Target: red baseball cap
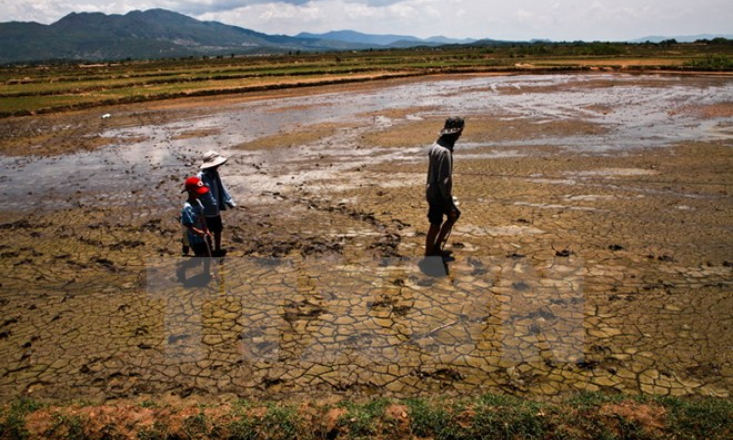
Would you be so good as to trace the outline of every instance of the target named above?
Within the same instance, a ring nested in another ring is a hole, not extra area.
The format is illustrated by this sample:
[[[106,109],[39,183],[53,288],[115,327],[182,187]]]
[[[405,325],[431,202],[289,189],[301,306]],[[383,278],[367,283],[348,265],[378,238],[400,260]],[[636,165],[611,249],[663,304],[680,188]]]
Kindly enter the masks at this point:
[[[192,191],[199,195],[203,195],[209,192],[209,188],[202,182],[200,178],[193,176],[186,179],[185,184],[185,188],[183,192],[188,191]]]

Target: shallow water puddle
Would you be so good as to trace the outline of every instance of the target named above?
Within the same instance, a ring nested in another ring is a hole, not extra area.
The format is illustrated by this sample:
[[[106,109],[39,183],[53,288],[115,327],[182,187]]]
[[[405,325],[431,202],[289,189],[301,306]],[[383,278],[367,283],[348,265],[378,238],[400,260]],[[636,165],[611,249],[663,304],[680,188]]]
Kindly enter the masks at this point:
[[[414,113],[407,112],[406,121],[449,114],[461,114],[467,118],[469,131],[472,116],[509,114],[532,121],[585,120],[609,129],[600,136],[555,136],[498,143],[494,145],[513,147],[510,151],[468,155],[475,160],[521,154],[521,146],[554,145],[581,152],[612,153],[642,147],[666,146],[689,140],[702,141],[732,138],[731,132],[718,128],[725,118],[700,118],[689,112],[673,112],[680,108],[694,108],[733,101],[733,81],[727,78],[602,75],[533,75],[419,82],[388,87],[366,93],[339,93],[261,101],[213,109],[210,114],[162,125],[120,128],[101,132],[100,136],[133,140],[98,151],[51,158],[0,158],[4,193],[11,198],[26,193],[31,186],[37,194],[60,190],[58,182],[66,179],[73,181],[68,190],[113,192],[119,180],[127,180],[131,190],[147,192],[151,180],[157,180],[169,173],[179,176],[195,171],[194,165],[207,149],[216,149],[234,158],[242,157],[244,164],[238,167],[233,160],[227,169],[232,175],[253,175],[251,163],[265,163],[275,175],[296,175],[313,167],[309,161],[326,154],[333,159],[331,168],[317,170],[323,179],[335,178],[353,163],[369,164],[424,160],[420,148],[387,152],[366,148],[355,149],[358,133],[383,127],[386,119],[360,116],[365,114],[418,107]],[[269,136],[301,126],[350,121],[359,129],[342,131],[323,144],[271,151],[243,152],[232,148],[262,136]],[[185,133],[201,130],[202,137],[190,138]],[[492,145],[459,145],[458,150]],[[601,113],[587,109],[599,106],[608,109]],[[518,93],[502,93],[510,87]],[[244,177],[240,190],[248,186]],[[292,183],[273,177],[281,184]],[[266,174],[256,177],[261,182]]]

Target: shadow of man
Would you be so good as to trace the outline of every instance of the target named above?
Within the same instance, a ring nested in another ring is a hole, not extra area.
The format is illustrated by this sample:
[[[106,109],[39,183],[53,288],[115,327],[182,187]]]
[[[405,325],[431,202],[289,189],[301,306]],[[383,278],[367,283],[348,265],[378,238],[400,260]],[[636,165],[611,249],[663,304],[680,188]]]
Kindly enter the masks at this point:
[[[448,262],[455,259],[451,256],[444,257],[438,256],[428,256],[423,258],[418,262],[418,266],[423,274],[435,278],[442,278],[448,276],[450,272],[449,269]]]

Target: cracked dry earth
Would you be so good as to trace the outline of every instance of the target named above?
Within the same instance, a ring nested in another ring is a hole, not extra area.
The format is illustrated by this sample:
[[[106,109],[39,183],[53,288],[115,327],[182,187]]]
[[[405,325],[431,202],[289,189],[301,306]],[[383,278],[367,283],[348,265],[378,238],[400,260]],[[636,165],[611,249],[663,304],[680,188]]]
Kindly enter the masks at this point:
[[[733,123],[733,80],[729,77],[683,76],[556,75],[552,76],[465,76],[393,81],[357,86],[270,93],[258,97],[169,102],[2,121],[7,141],[27,146],[0,158],[2,182],[0,264],[0,397],[4,402],[24,395],[51,401],[174,398],[221,400],[239,397],[283,397],[331,393],[403,396],[432,393],[502,393],[553,398],[581,390],[634,394],[730,396],[733,386],[733,234]],[[177,221],[183,178],[194,173],[201,154],[212,147],[231,158],[220,172],[241,207],[224,213],[226,257],[215,259],[209,281],[193,266],[181,278],[180,231]],[[455,151],[455,189],[463,214],[446,248],[454,253],[447,261],[420,258],[427,224],[423,188],[427,146],[433,141],[446,115],[463,114],[468,126]],[[30,136],[39,130],[59,130],[66,138]],[[59,145],[86,147],[59,155]]]

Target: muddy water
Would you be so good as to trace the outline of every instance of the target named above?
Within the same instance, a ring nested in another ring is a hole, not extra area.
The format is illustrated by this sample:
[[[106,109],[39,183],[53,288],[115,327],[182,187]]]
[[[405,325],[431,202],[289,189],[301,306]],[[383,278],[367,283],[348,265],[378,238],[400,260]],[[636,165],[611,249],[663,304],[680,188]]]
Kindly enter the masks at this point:
[[[115,139],[105,148],[50,157],[1,157],[3,229],[12,238],[1,245],[0,395],[7,399],[25,394],[50,399],[109,399],[175,395],[197,399],[321,392],[407,394],[436,392],[495,392],[554,397],[582,390],[627,393],[729,395],[733,387],[730,347],[733,310],[731,167],[733,163],[733,81],[726,77],[683,76],[560,75],[552,76],[464,77],[389,82],[371,87],[208,104],[163,123],[130,125],[83,134]],[[188,259],[179,257],[177,216],[182,179],[195,172],[202,153],[213,148],[231,158],[221,172],[241,208],[224,213],[227,257],[214,262],[212,279],[201,279],[198,266],[180,273]],[[468,129],[456,149],[456,192],[464,212],[448,247],[455,255],[447,263],[420,259],[426,226],[422,188],[426,148],[448,114],[465,115]],[[100,117],[91,111],[74,123]]]
[[[366,131],[382,130],[407,121],[438,119],[447,114],[461,114],[469,118],[487,115],[507,121],[518,121],[514,130],[521,130],[523,125],[541,125],[553,122],[582,120],[608,130],[599,136],[549,135],[518,139],[491,139],[485,142],[464,142],[458,149],[502,148],[511,149],[506,154],[515,154],[526,146],[551,145],[577,152],[622,152],[627,149],[666,146],[687,141],[708,141],[731,139],[730,114],[702,118],[690,110],[733,101],[733,86],[728,78],[645,77],[609,75],[577,76],[557,75],[478,78],[415,83],[393,86],[364,93],[340,93],[267,100],[222,109],[212,108],[211,113],[160,125],[127,127],[98,134],[119,140],[120,144],[92,153],[70,155],[43,160],[2,159],[4,191],[13,200],[32,186],[42,195],[50,191],[59,191],[59,181],[70,181],[67,189],[80,190],[89,181],[106,193],[127,176],[152,175],[152,179],[169,169],[177,176],[192,170],[191,166],[205,150],[214,148],[236,157],[241,164],[265,164],[271,172],[282,177],[278,182],[287,183],[309,181],[344,171],[355,163],[380,163],[398,160],[421,160],[421,148],[407,148],[386,152],[371,148],[357,148],[359,135]],[[259,138],[296,131],[301,127],[328,123],[348,124],[347,129],[304,148],[241,152],[231,149]],[[273,189],[272,177],[254,172],[251,167],[244,166],[231,172],[232,185],[246,192],[250,187]],[[329,170],[310,170],[303,166],[325,154],[340,162]],[[415,108],[415,113],[408,112],[401,121],[373,114]],[[198,130],[210,130],[209,136],[187,138],[182,135]],[[131,190],[144,191],[149,178],[140,183],[128,182]],[[496,157],[480,155],[476,159]]]

